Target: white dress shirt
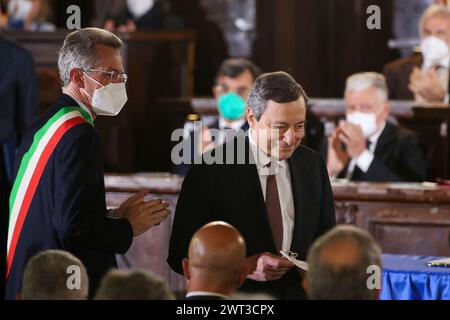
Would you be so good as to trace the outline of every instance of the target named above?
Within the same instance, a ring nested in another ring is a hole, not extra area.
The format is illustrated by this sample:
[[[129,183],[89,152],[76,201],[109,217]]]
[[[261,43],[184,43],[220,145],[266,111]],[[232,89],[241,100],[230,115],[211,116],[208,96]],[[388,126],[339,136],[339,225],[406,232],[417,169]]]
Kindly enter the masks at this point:
[[[190,297],[199,296],[206,296],[219,297],[223,299],[228,300],[231,298],[227,296],[222,294],[212,292],[200,291],[193,291],[186,294],[186,298]]]
[[[220,117],[219,118],[219,124],[220,136],[218,137],[216,145],[220,145],[224,143],[225,141],[225,137],[226,131],[225,133],[225,128],[228,128],[233,129],[235,134],[239,131],[246,121],[246,119],[244,118],[239,119],[230,123],[226,122],[224,118]]]
[[[352,158],[349,164],[347,172],[346,178],[350,179],[356,166],[363,172],[367,172],[374,158],[374,152],[376,148],[377,142],[386,125],[386,121],[376,133],[367,139],[370,141],[370,145],[368,149],[364,150],[357,158]]]
[[[86,105],[77,99],[73,97],[71,98],[74,99],[81,108],[85,111],[91,116],[91,120],[94,121],[94,116],[92,111],[90,110],[89,109]]]
[[[263,192],[264,200],[266,199],[266,191],[267,177],[272,174],[275,174],[282,216],[283,228],[283,233],[282,250],[286,252],[290,251],[293,234],[295,214],[290,172],[288,162],[285,160],[279,161],[274,158],[269,157],[265,152],[258,148],[253,138],[253,130],[249,129],[249,137],[250,147],[257,166],[262,192]],[[266,166],[271,162],[270,169]]]

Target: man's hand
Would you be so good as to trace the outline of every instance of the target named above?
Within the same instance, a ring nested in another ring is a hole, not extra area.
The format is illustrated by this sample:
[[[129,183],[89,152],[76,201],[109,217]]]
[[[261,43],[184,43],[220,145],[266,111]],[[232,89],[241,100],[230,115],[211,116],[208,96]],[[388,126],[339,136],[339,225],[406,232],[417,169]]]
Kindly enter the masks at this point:
[[[408,86],[411,91],[415,94],[416,100],[423,102],[443,102],[446,95],[446,91],[443,87],[440,81],[437,73],[434,68],[424,71],[416,67],[415,67],[412,72],[410,76],[410,82]]]
[[[339,125],[339,129],[338,136],[340,140],[346,144],[346,149],[351,158],[356,159],[366,148],[366,140],[363,134],[362,128],[358,125],[353,124],[346,121],[341,121]]]
[[[346,150],[343,150],[341,146],[342,142],[339,138],[340,129],[338,128],[333,131],[333,132],[328,138],[327,166],[330,177],[334,177],[338,175],[343,169],[347,163],[349,161],[350,157]]]
[[[132,227],[134,236],[139,235],[146,231],[153,226],[158,225],[167,218],[170,213],[169,204],[161,199],[152,200],[148,201],[144,201],[144,197],[149,193],[148,189],[143,191],[139,192],[129,198],[117,209],[112,213],[119,218],[126,218],[130,223]]]
[[[247,275],[247,278],[252,280],[259,281],[265,281],[278,280],[288,271],[295,265],[286,259],[267,252],[249,257],[246,258],[245,266],[249,272]]]

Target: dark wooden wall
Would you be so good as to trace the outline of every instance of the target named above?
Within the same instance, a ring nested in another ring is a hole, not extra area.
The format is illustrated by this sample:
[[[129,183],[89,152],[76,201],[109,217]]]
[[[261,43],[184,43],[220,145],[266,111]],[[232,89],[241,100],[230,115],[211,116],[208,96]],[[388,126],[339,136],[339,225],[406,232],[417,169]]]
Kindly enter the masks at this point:
[[[254,61],[267,71],[281,70],[291,73],[304,87],[308,95],[316,97],[341,97],[347,75],[361,71],[381,71],[383,65],[397,57],[397,52],[387,48],[387,42],[392,36],[392,14],[393,0],[322,0],[318,1],[304,0],[285,0],[281,1],[263,0],[257,0],[257,38],[254,45]],[[368,5],[379,5],[381,12],[381,30],[369,30],[366,26],[366,21],[369,16],[366,12]]]

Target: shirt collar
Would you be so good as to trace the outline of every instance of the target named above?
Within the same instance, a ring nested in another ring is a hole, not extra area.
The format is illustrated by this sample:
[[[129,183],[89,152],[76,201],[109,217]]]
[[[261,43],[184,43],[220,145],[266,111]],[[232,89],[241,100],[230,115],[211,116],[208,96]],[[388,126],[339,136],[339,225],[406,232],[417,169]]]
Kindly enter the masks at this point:
[[[250,128],[248,132],[250,146],[258,168],[266,168],[269,163],[273,164],[276,163],[279,167],[284,168],[286,167],[286,162],[285,160],[281,160],[281,161],[267,155],[267,153],[260,149],[257,145],[253,138],[253,133],[255,132],[254,130]]]
[[[230,123],[227,123],[223,117],[220,117],[219,120],[219,129],[223,129],[227,127],[231,128],[235,131],[237,131],[245,124],[246,120],[245,118],[241,118],[237,120]]]
[[[376,144],[376,143],[384,129],[386,125],[386,121],[384,121],[384,123],[382,125],[375,134],[368,138],[368,139],[372,144]]]
[[[83,103],[77,99],[73,97],[72,97],[79,106],[90,115],[92,122],[94,121],[94,116],[91,110]]]
[[[218,293],[203,291],[193,291],[186,294],[186,297],[201,296],[210,296],[219,297],[228,300],[231,298],[227,296],[222,294]]]

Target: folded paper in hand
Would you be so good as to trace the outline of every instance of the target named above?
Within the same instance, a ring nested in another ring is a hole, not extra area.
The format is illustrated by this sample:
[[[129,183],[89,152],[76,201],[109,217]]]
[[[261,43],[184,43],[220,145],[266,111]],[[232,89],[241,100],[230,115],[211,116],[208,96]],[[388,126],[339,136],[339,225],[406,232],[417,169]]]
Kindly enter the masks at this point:
[[[285,253],[284,251],[280,251],[281,255],[290,261],[297,267],[302,270],[307,271],[308,271],[308,263],[304,261],[300,260],[297,260],[298,254],[293,252],[289,251],[289,253]]]

